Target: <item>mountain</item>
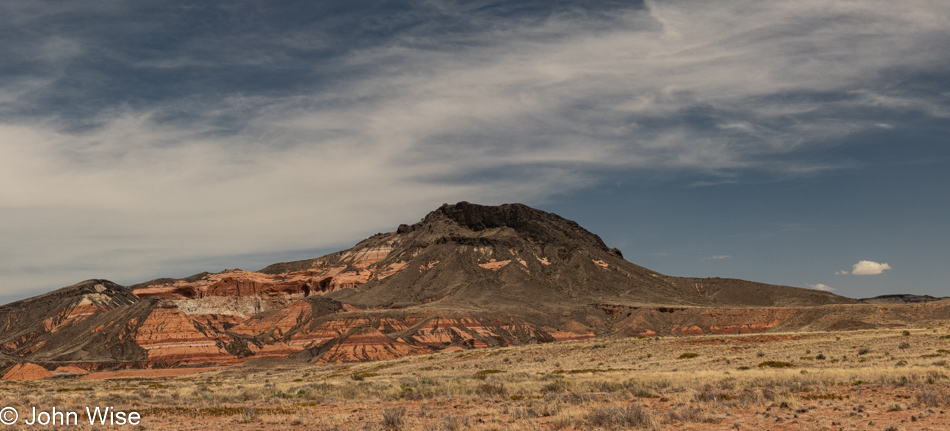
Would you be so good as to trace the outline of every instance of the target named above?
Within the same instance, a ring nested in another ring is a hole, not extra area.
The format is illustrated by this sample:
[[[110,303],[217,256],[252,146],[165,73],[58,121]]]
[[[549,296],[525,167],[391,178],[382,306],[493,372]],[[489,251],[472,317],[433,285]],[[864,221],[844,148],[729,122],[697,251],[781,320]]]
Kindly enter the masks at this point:
[[[943,297],[939,298],[928,295],[900,294],[891,294],[887,295],[882,295],[871,298],[860,299],[861,302],[872,304],[899,304],[922,303],[944,300],[945,299],[950,299],[950,297]]]
[[[443,350],[557,341],[595,336],[756,332],[768,330],[810,308],[831,304],[850,306],[859,301],[820,291],[731,279],[671,277],[625,261],[619,250],[608,247],[599,237],[563,217],[519,204],[484,206],[463,202],[444,205],[412,225],[401,225],[393,232],[376,234],[349,249],[312,259],[274,264],[259,271],[229,270],[178,279],[159,279],[125,287],[103,280],[92,280],[0,307],[0,361],[31,362],[51,370],[86,371],[103,369],[237,363],[252,357],[292,357],[306,361],[335,362],[381,359]]]
[[[620,250],[608,248],[598,236],[559,216],[518,204],[483,206],[462,202],[454,205],[444,205],[414,225],[402,225],[393,233],[377,235],[358,244],[355,249],[375,252],[378,260],[364,269],[384,276],[370,277],[364,284],[330,292],[329,297],[363,307],[412,307],[508,310],[546,314],[572,308],[579,304],[610,303],[638,306],[651,305],[707,306],[720,305],[783,306],[853,302],[846,298],[820,291],[718,278],[707,279],[670,277],[623,260]],[[319,268],[327,262],[319,260],[296,264]],[[261,272],[276,270],[271,266]]]
[[[715,305],[784,306],[856,302],[827,292],[729,279],[670,277],[623,260],[619,250],[608,248],[598,236],[562,217],[519,204],[484,206],[464,202],[440,207],[414,225],[400,225],[395,232],[377,234],[346,250],[314,259],[271,265],[257,272],[235,270],[217,274],[203,274],[183,280],[164,280],[134,286],[136,295],[175,299],[181,308],[227,313],[260,312],[315,293],[363,308],[400,309],[410,307],[473,310],[494,310],[527,307],[542,312],[572,308],[579,304],[607,302],[634,305],[710,306]],[[244,301],[219,300],[238,296]]]

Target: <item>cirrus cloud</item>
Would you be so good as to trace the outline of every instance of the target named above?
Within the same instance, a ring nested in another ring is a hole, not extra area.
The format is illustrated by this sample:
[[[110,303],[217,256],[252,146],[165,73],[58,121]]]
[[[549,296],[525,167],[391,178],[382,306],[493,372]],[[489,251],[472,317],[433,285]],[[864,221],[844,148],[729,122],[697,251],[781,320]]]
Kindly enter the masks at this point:
[[[41,0],[0,3],[0,94],[0,276],[0,289],[11,292],[37,291],[96,276],[137,282],[165,266],[181,271],[183,258],[205,271],[222,256],[335,247],[402,221],[410,221],[441,203],[465,199],[489,204],[515,201],[538,204],[553,196],[597,185],[619,172],[663,170],[707,174],[706,184],[740,182],[749,171],[796,177],[849,166],[847,159],[816,157],[813,153],[862,132],[911,127],[909,119],[950,117],[946,92],[933,84],[894,85],[914,76],[943,76],[950,68],[942,47],[950,38],[950,4],[923,0],[830,3],[821,0],[755,1],[538,2],[532,6],[432,1],[375,7],[316,2],[300,8],[242,1],[198,9],[182,1],[99,2],[91,6]]]

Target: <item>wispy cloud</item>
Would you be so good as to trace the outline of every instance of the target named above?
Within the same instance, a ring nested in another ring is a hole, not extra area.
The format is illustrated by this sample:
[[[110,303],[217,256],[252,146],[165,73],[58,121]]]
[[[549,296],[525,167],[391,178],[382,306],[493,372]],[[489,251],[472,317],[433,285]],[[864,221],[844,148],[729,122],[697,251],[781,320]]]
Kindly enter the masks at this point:
[[[817,161],[810,155],[844,137],[883,126],[902,128],[901,114],[947,117],[947,96],[888,84],[907,74],[946,69],[949,61],[938,47],[950,37],[950,5],[923,1],[835,3],[810,0],[790,2],[647,2],[645,7],[571,5],[538,13],[510,8],[465,7],[445,2],[414,3],[400,10],[354,10],[334,15],[315,10],[292,14],[267,6],[188,7],[170,2],[103,2],[90,10],[50,3],[49,8],[7,4],[0,6],[3,27],[30,31],[28,37],[2,36],[0,75],[0,201],[2,247],[0,269],[4,289],[27,289],[66,283],[36,276],[49,265],[58,265],[56,277],[79,279],[94,276],[132,279],[162,260],[338,245],[412,219],[443,202],[541,202],[553,195],[594,185],[618,171],[653,170],[705,173],[711,183],[741,181],[743,171],[798,176],[850,166],[846,160]],[[176,19],[197,21],[187,32],[165,27]],[[129,237],[136,238],[134,251],[125,246]]]
[[[729,255],[714,255],[707,257],[703,258],[703,260],[718,260],[729,259],[733,256]]]

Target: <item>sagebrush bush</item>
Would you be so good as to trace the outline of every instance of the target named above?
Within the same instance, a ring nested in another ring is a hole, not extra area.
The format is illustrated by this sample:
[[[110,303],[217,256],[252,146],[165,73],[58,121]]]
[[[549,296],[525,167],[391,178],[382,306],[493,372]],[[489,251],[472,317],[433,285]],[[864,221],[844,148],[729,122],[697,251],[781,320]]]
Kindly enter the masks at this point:
[[[382,424],[385,429],[391,431],[398,431],[402,429],[405,423],[405,417],[406,411],[405,407],[396,407],[387,409],[382,414],[383,417]]]

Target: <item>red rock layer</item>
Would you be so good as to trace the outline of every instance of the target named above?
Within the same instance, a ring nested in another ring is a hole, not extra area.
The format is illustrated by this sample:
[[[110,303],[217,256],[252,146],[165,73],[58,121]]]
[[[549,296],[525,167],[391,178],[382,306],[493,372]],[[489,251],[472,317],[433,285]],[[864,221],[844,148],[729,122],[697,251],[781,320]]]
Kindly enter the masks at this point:
[[[304,349],[307,345],[326,342],[339,334],[328,335],[321,332],[298,332],[288,339],[285,335],[295,329],[303,322],[309,321],[312,316],[312,309],[309,303],[300,300],[284,308],[268,314],[251,318],[229,330],[234,333],[247,335],[254,337],[263,343],[259,344],[248,344],[249,351],[256,356],[288,356]]]
[[[356,316],[343,314],[327,319],[312,327],[300,327],[282,341],[287,348],[305,348],[302,358],[318,362],[341,362],[391,359],[400,356],[426,354],[449,348],[461,349],[555,341],[554,337],[547,332],[524,322],[510,321],[494,321],[487,319],[416,315],[393,317]]]
[[[95,296],[95,294],[85,296],[78,304],[71,308],[63,309],[57,316],[48,318],[44,320],[44,327],[49,332],[53,332],[65,325],[70,324],[74,324],[91,316],[98,312],[107,310],[108,309],[96,303],[88,296]]]
[[[139,297],[147,297],[152,296],[171,300],[194,299],[216,296],[234,297],[251,296],[268,298],[283,297],[304,297],[358,286],[367,282],[375,277],[385,278],[406,268],[407,262],[395,262],[382,266],[376,265],[393,251],[392,243],[356,249],[314,260],[310,268],[278,274],[269,274],[239,270],[230,270],[215,274],[209,274],[196,281],[180,280],[169,283],[157,284],[135,289],[134,294]]]
[[[90,371],[90,369],[79,365],[62,365],[64,366],[59,366],[54,370],[56,373],[75,374],[82,374],[86,373]]]
[[[237,358],[220,348],[217,340],[199,330],[191,318],[176,308],[156,307],[139,327],[134,339],[137,345],[145,349],[148,354],[148,361],[153,362],[176,363],[224,363],[235,362]]]
[[[268,275],[255,272],[238,270],[231,270],[216,274],[210,274],[199,280],[193,281],[179,280],[171,283],[151,285],[133,290],[137,297],[156,297],[173,300],[186,299],[195,299],[210,296],[250,296],[265,297],[288,296],[306,296],[313,279],[302,274],[291,276]]]
[[[420,317],[406,319],[408,324],[413,326],[411,333],[406,335],[401,338],[414,345],[421,345],[441,349],[451,345],[456,345],[471,348],[479,348],[493,346],[507,346],[529,340],[540,342],[554,341],[553,337],[548,333],[532,325],[522,322],[503,321],[495,322],[472,318],[455,318],[438,316],[433,318],[424,319]]]
[[[7,380],[34,380],[43,379],[55,376],[43,367],[32,363],[22,363],[14,366],[6,373],[3,375],[2,379]]]
[[[431,353],[431,349],[420,348],[401,341],[394,340],[376,329],[370,328],[362,328],[348,334],[338,341],[334,341],[327,351],[317,362],[321,363],[338,362],[372,361],[390,359],[407,356]]]

